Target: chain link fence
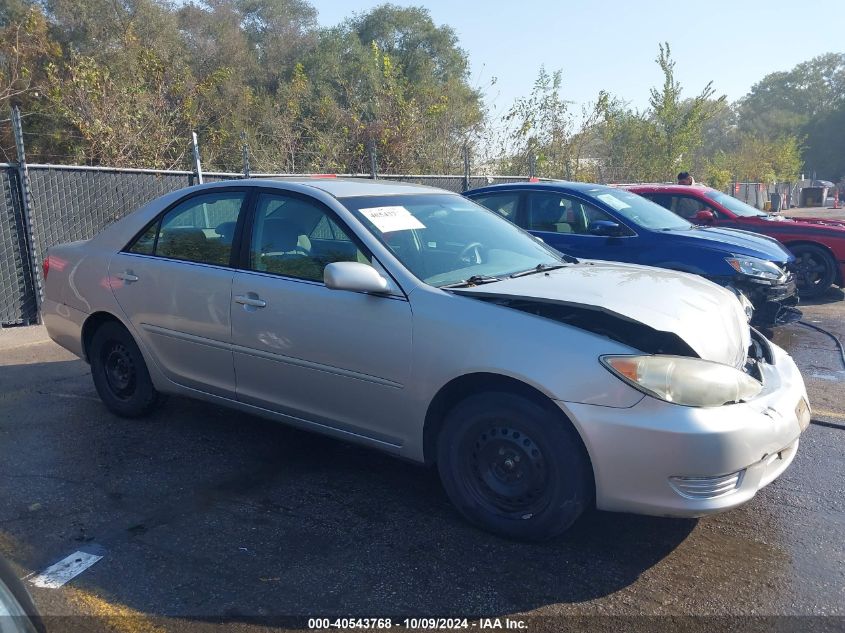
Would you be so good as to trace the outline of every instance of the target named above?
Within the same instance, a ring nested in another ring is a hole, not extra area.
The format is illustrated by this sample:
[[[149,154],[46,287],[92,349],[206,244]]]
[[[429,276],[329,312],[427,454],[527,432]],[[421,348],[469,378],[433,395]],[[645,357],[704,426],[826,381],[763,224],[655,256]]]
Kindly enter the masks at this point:
[[[3,165],[0,169],[0,253],[0,325],[18,325],[32,323],[37,317],[37,306],[32,267],[30,261],[22,204],[18,172],[16,168]]]
[[[40,264],[50,246],[60,243],[91,238],[106,226],[153,199],[170,192],[195,184],[196,178],[192,172],[51,165],[28,165],[29,208],[24,209],[24,194],[17,164],[0,164],[0,184],[2,188],[0,199],[0,327],[31,324],[38,321],[38,295],[41,279]],[[484,177],[460,175],[387,175],[378,175],[379,179],[412,182],[457,192],[489,184],[525,181],[528,177]],[[205,182],[241,179],[242,173],[210,172],[203,175]],[[289,174],[251,174],[258,178],[290,178],[308,176]],[[370,178],[370,174],[338,174],[341,178]],[[27,236],[27,220],[32,230],[32,243]]]

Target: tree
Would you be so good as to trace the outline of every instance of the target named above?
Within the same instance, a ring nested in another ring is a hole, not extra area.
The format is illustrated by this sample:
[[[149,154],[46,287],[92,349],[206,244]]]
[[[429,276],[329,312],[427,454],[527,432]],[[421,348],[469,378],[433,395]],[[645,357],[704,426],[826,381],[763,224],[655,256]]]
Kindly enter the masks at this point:
[[[786,136],[806,138],[802,154],[803,159],[820,177],[835,178],[845,172],[841,149],[837,151],[834,141],[842,138],[842,112],[845,107],[845,53],[828,53],[796,65],[791,71],[771,73],[753,86],[749,94],[739,103],[739,123],[741,130],[771,140]]]
[[[712,186],[723,190],[730,181],[762,182],[767,183],[796,181],[801,167],[801,146],[797,137],[785,136],[775,140],[769,140],[757,135],[746,133],[740,135],[735,148],[730,151],[717,153],[711,160],[706,169],[706,177]]]
[[[845,104],[841,104],[839,107],[817,118],[810,120],[805,126],[807,148],[803,155],[808,173],[816,173],[819,177],[838,182],[845,178],[845,112]]]
[[[561,94],[562,84],[562,71],[558,70],[550,74],[542,66],[529,97],[518,98],[503,119],[512,126],[509,139],[513,145],[505,152],[511,154],[509,169],[527,173],[531,162],[536,159],[537,172],[549,177],[563,177],[570,169],[569,143],[572,132],[572,120],[568,110],[568,102],[564,100]]]
[[[671,50],[668,42],[659,46],[659,54],[656,61],[664,75],[663,89],[651,88],[650,96],[651,117],[655,127],[657,145],[658,167],[664,179],[673,177],[679,168],[691,159],[691,152],[703,144],[703,127],[707,120],[712,118],[725,101],[724,95],[713,100],[715,92],[710,81],[698,96],[688,100],[682,100],[682,88],[674,75],[675,62],[671,57]]]

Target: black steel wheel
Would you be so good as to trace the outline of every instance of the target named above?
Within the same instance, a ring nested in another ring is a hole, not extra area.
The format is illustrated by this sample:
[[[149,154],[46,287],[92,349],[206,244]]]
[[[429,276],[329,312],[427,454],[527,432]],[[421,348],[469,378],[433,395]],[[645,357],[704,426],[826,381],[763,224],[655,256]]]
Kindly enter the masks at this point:
[[[142,355],[132,336],[120,323],[109,321],[102,324],[93,335],[88,352],[94,383],[100,397],[109,410],[118,415],[131,418],[143,416],[151,412],[158,402],[158,394],[154,387]]]
[[[129,351],[120,341],[110,340],[104,347],[102,352],[106,378],[112,393],[115,397],[124,400],[130,399],[135,391],[137,371]]]
[[[461,472],[466,487],[475,497],[478,503],[486,507],[489,511],[512,515],[517,519],[540,512],[548,503],[549,490],[545,458],[535,442],[520,423],[493,420],[488,426],[478,426],[473,433],[466,434],[461,440],[467,444],[461,450],[471,457],[462,465]]]
[[[438,467],[444,487],[452,502],[467,519],[482,528],[500,535],[521,540],[544,540],[562,533],[576,520],[591,501],[593,494],[592,471],[583,444],[568,420],[551,405],[514,393],[497,392],[473,395],[461,402],[447,414],[438,442]]]
[[[827,251],[822,247],[811,244],[799,244],[789,247],[796,259],[793,267],[796,277],[797,288],[800,295],[805,298],[812,298],[820,296],[832,285],[836,277],[836,263]]]

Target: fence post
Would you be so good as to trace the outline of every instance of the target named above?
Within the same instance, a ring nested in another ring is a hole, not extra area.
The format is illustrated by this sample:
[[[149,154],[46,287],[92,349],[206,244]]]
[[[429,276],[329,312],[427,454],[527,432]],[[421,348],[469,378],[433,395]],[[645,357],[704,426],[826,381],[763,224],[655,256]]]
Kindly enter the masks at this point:
[[[243,172],[244,178],[250,178],[249,151],[247,143],[245,131],[242,131],[241,134],[242,146],[243,168]]]
[[[192,150],[194,165],[194,172],[198,182],[198,184],[203,184],[203,177],[197,136],[196,132],[192,132]]]
[[[375,142],[371,139],[369,143],[369,149],[368,147],[370,162],[370,167],[371,179],[377,179],[377,160]]]
[[[42,281],[37,264],[37,256],[35,248],[35,234],[33,228],[31,191],[26,158],[21,117],[19,105],[15,105],[12,110],[12,126],[16,149],[19,187],[25,233],[24,240],[26,247],[25,259],[29,275],[35,290],[36,318],[40,320],[40,311],[42,295]]]
[[[470,159],[469,148],[468,143],[465,142],[462,149],[463,155],[464,176],[463,178],[462,191],[465,192],[470,189]]]

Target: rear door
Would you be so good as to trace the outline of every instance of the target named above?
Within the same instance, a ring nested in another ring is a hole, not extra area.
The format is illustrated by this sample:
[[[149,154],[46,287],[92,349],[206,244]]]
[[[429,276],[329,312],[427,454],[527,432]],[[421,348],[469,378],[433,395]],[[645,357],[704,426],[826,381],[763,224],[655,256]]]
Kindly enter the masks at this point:
[[[232,342],[239,400],[314,423],[362,435],[391,444],[398,443],[397,425],[407,422],[402,415],[405,388],[410,376],[412,313],[408,301],[399,291],[388,297],[326,288],[323,282],[323,270],[329,262],[352,261],[375,265],[370,254],[358,244],[330,209],[308,196],[271,190],[262,192],[257,198],[245,238],[249,243],[234,278],[232,297]]]
[[[209,393],[234,398],[235,380],[230,343],[231,329],[230,312],[233,271],[231,264],[234,236],[247,196],[246,188],[226,188],[193,194],[172,205],[110,262],[109,278],[115,297],[141,342],[154,356],[163,373],[176,383]]]

